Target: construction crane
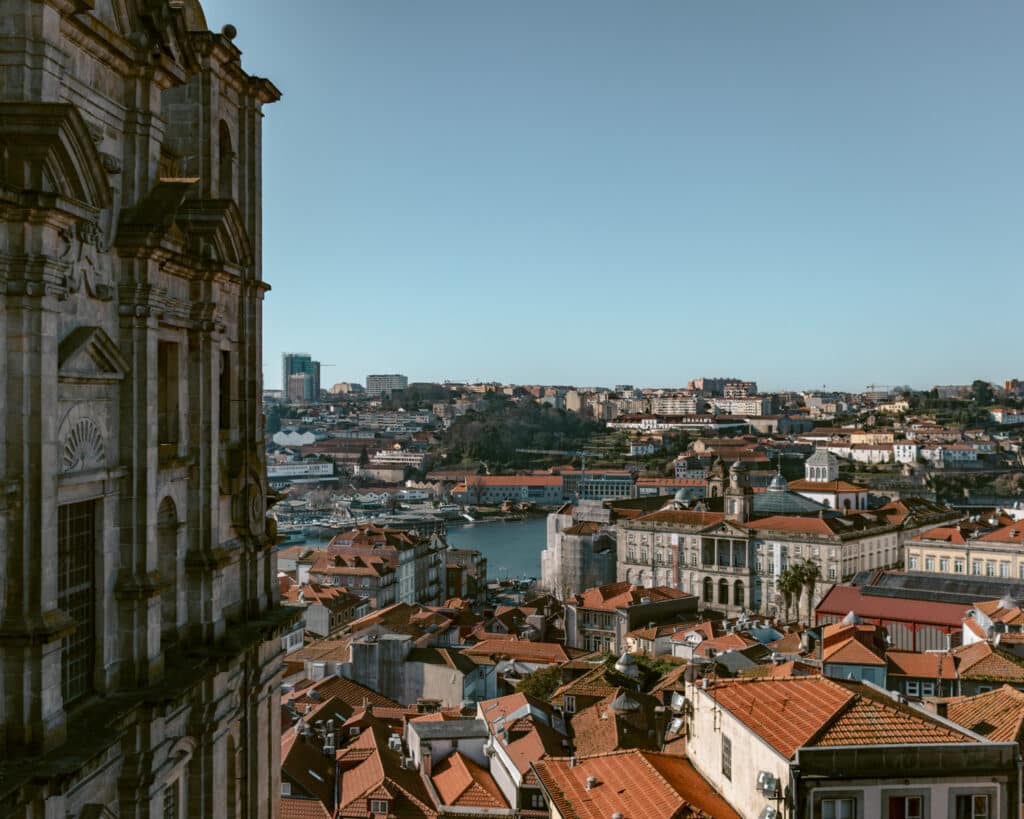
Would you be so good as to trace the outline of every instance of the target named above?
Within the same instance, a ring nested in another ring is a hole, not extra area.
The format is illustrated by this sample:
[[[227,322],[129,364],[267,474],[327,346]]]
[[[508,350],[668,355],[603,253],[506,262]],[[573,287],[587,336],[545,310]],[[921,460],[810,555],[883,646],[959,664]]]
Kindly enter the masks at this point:
[[[604,457],[606,453],[591,452],[580,450],[549,450],[537,449],[519,448],[515,451],[519,453],[553,455],[563,455],[573,457],[579,457],[581,461],[580,479],[577,488],[576,499],[580,500],[582,496],[582,489],[585,478],[586,462],[586,457],[594,457],[599,458]]]

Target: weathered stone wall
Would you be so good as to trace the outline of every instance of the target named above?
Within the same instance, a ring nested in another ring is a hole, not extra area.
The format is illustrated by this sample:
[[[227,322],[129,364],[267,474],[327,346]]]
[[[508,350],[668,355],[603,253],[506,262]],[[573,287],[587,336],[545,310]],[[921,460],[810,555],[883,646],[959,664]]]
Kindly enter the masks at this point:
[[[272,539],[266,531],[266,487],[261,415],[261,317],[262,301],[260,176],[262,107],[280,96],[271,83],[243,72],[232,29],[210,33],[197,0],[0,0],[0,816],[164,816],[164,802],[177,798],[179,817],[271,817],[277,812],[280,633],[292,615],[278,608]],[[91,552],[94,641],[86,693],[64,702],[62,655],[85,625],[58,606],[62,570],[60,509],[85,502],[96,516]]]

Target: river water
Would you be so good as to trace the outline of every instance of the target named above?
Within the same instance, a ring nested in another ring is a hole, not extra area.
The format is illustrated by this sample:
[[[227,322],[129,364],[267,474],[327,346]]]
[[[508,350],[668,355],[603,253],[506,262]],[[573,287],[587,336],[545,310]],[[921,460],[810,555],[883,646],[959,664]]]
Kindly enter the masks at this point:
[[[452,526],[448,528],[447,541],[454,548],[479,549],[487,559],[488,577],[493,580],[516,577],[540,578],[540,555],[546,544],[546,517],[538,517],[517,521],[506,521]]]
[[[449,526],[446,539],[452,548],[479,549],[487,559],[488,578],[493,581],[508,578],[540,578],[540,555],[546,544],[546,517],[532,517],[518,521],[497,521],[484,523]],[[289,541],[288,546],[301,542],[312,548],[325,549],[329,538],[307,538],[303,541]]]

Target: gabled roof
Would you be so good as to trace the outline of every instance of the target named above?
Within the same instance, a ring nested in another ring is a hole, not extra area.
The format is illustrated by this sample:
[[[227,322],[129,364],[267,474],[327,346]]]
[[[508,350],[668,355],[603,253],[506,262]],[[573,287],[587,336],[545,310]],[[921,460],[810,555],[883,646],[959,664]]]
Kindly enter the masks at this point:
[[[438,815],[431,798],[418,772],[402,767],[400,751],[393,751],[387,744],[393,728],[386,720],[368,716],[367,726],[351,744],[338,751],[337,758],[340,775],[338,808],[335,817],[359,817],[363,819],[369,815],[367,799],[384,799],[389,801],[389,813],[409,819],[432,819]]]
[[[714,791],[685,758],[635,750],[627,750],[570,760],[566,758],[549,758],[534,764],[537,774],[559,814],[566,819],[607,819],[615,813],[621,813],[630,819],[695,819],[706,817],[717,819],[738,819],[739,814]],[[588,777],[595,777],[597,783],[588,788]]]
[[[977,642],[966,645],[962,645],[952,650],[957,659],[960,678],[967,680],[988,680],[1020,684],[1024,683],[1024,661],[1014,655],[996,648],[986,642]]]
[[[950,720],[994,742],[1024,742],[1024,694],[1008,685],[1004,685],[996,689],[970,697],[959,698],[948,701],[947,715]]]
[[[856,638],[852,636],[823,650],[823,663],[834,664],[886,666],[886,661],[884,656]]]
[[[618,582],[585,590],[580,594],[574,596],[574,603],[580,608],[594,610],[614,611],[642,603],[645,598],[649,598],[650,602],[661,602],[666,600],[687,598],[692,596],[667,586],[648,587],[636,586],[627,582]]]
[[[280,819],[331,819],[332,814],[319,800],[286,796],[280,796]]]
[[[956,669],[953,657],[949,654],[932,654],[916,652],[893,650],[889,650],[886,655],[888,664],[887,677],[902,677],[934,680],[938,678],[945,680],[954,680],[956,676]]]
[[[509,807],[491,774],[459,751],[455,751],[434,767],[431,778],[443,805],[465,808],[489,808],[507,810]]]
[[[564,741],[567,737],[552,726],[556,716],[552,707],[547,703],[519,693],[480,702],[477,711],[487,723],[489,730],[497,742],[503,746],[512,762],[521,774],[533,776],[529,765],[547,755],[558,755],[565,752]]]
[[[872,745],[965,742],[973,742],[971,738],[950,729],[942,724],[860,684],[838,682],[822,677],[798,677],[786,679],[739,679],[718,682],[706,693],[786,759],[792,759],[800,747],[823,745]]]

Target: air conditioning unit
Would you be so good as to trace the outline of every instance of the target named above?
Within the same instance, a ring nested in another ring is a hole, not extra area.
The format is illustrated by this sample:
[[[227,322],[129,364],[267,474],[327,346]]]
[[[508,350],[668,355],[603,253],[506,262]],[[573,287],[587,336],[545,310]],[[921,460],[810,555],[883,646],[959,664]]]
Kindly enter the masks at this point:
[[[759,815],[759,819],[779,819],[780,814],[777,808],[773,806],[766,806]]]
[[[779,790],[779,781],[777,777],[768,771],[760,771],[757,776],[756,785],[758,791],[762,794],[769,797],[774,797],[778,796]]]

